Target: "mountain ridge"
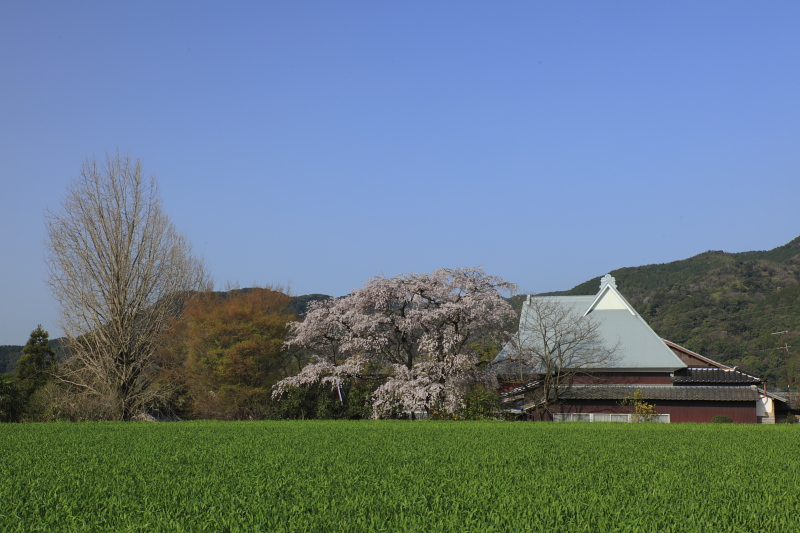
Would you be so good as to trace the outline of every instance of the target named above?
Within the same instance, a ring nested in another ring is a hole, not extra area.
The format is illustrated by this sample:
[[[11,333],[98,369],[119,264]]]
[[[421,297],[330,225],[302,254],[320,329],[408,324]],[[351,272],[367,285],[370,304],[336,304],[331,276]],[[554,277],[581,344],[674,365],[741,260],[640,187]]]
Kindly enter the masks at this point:
[[[770,250],[732,253],[711,250],[677,261],[611,270],[620,291],[659,335],[698,353],[727,364],[740,366],[767,379],[771,386],[784,388],[800,381],[800,298],[800,236],[786,244]],[[577,295],[597,293],[600,280],[599,276],[565,291],[551,294]]]

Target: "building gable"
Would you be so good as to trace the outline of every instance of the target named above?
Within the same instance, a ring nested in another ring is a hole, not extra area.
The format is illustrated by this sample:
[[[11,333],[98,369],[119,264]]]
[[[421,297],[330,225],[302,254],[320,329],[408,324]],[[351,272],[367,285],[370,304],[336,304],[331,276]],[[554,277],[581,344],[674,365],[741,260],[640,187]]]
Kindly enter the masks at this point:
[[[693,367],[710,367],[726,369],[731,368],[727,366],[717,362],[665,339],[664,340],[665,344],[688,366]]]
[[[601,287],[600,291],[583,315],[585,316],[595,311],[622,310],[626,310],[633,315],[636,314],[633,308],[610,283]]]
[[[663,341],[617,290],[613,277],[605,276],[602,281],[601,288],[596,296],[529,296],[523,305],[521,316],[526,317],[534,299],[543,298],[572,310],[580,317],[595,321],[606,349],[614,350],[613,361],[602,366],[595,366],[590,369],[596,371],[632,371],[671,372],[687,366]],[[505,347],[494,361],[500,365],[509,351]],[[530,334],[526,336],[525,331],[521,329],[521,338],[534,339]],[[526,321],[522,320],[520,328],[523,328]]]

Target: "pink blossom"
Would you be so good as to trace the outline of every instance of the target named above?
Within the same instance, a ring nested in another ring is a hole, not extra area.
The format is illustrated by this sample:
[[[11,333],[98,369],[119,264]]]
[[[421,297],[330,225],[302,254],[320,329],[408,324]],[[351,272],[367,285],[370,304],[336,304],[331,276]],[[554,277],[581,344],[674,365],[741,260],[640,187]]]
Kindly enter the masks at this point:
[[[346,381],[369,373],[383,377],[384,381],[374,394],[373,415],[378,418],[399,411],[411,412],[426,411],[433,407],[453,413],[461,406],[460,394],[472,383],[488,379],[478,368],[478,357],[469,344],[497,338],[513,311],[500,292],[515,292],[515,286],[499,278],[486,275],[481,267],[457,269],[440,269],[428,274],[405,274],[390,278],[376,277],[366,282],[363,288],[346,297],[313,303],[303,322],[292,323],[287,345],[302,347],[316,352],[317,356],[298,375],[281,381],[273,394],[279,397],[286,388],[320,382],[334,384],[338,380]]]

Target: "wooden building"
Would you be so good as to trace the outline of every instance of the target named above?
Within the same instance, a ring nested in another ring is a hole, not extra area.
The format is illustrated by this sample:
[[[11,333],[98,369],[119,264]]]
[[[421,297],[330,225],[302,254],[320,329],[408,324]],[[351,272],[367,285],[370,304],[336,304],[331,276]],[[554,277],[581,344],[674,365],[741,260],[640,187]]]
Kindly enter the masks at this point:
[[[634,396],[654,406],[660,422],[710,422],[715,415],[724,415],[739,423],[774,422],[789,411],[785,399],[767,392],[765,380],[739,369],[728,367],[659,337],[617,290],[614,278],[605,275],[597,296],[529,296],[522,308],[518,345],[533,347],[543,336],[541,331],[526,331],[526,316],[534,310],[552,309],[553,304],[569,309],[576,320],[592,320],[602,341],[596,349],[603,350],[613,346],[614,358],[598,358],[598,364],[586,364],[557,387],[557,401],[550,403],[547,410],[542,409],[543,386],[542,364],[534,360],[526,361],[526,382],[520,383],[520,373],[511,370],[520,366],[509,343],[492,362],[501,382],[501,399],[509,411],[516,411],[531,419],[543,418],[559,421],[628,421],[632,419],[629,403]],[[549,367],[551,374],[563,369]],[[547,299],[548,306],[542,306],[540,299]],[[535,348],[530,353],[539,353]]]

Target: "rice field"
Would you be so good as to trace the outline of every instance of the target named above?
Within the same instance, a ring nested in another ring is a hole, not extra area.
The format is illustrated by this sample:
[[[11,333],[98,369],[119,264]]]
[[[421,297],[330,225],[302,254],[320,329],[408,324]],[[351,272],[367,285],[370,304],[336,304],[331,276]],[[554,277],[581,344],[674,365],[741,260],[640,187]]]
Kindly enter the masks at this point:
[[[288,421],[284,422],[242,422],[0,424],[0,531],[212,531],[316,532],[383,531],[468,532],[787,532],[800,530],[800,425],[662,424],[356,421]]]

